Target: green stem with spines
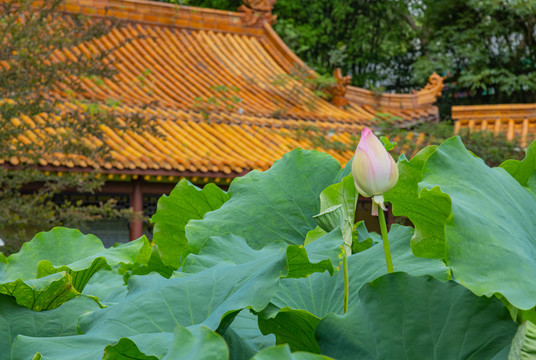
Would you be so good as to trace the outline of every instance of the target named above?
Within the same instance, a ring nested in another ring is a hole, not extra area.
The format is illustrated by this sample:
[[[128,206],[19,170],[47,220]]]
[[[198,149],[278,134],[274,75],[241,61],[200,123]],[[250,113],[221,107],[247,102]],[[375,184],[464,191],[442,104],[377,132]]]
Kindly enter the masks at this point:
[[[393,266],[390,249],[388,237],[388,235],[386,223],[384,212],[380,207],[378,213],[381,231],[383,242],[384,250],[386,261],[388,273],[392,273],[393,271]]]
[[[345,314],[348,308],[349,296],[349,283],[348,260],[348,255],[351,255],[352,231],[353,227],[352,222],[348,221],[348,223],[345,229],[343,236],[343,243],[344,241],[343,250],[343,264],[344,286],[344,300],[343,311]]]

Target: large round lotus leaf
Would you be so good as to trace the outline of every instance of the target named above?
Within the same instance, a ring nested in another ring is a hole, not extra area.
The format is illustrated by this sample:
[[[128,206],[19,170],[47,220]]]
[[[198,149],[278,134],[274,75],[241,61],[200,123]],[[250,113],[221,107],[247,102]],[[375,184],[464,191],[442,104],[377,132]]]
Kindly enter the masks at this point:
[[[318,241],[305,246],[301,245],[289,245],[281,241],[274,241],[258,250],[252,249],[245,239],[233,234],[228,234],[224,236],[211,237],[205,244],[198,255],[190,254],[184,263],[183,272],[196,273],[224,263],[237,265],[261,259],[268,261],[275,259],[286,253],[288,273],[287,277],[296,278],[305,277],[315,272],[322,272],[327,271],[332,274],[339,261],[340,249],[343,242],[340,230],[336,229],[323,237]]]
[[[340,360],[350,359],[371,360],[385,359],[440,360],[477,359],[495,360],[506,359],[518,325],[511,320],[508,310],[497,298],[478,297],[462,286],[452,281],[442,282],[428,276],[414,277],[404,273],[392,273],[381,277],[364,286],[359,293],[359,301],[354,304],[345,315],[329,315],[322,320],[317,328],[316,334],[322,353]]]
[[[178,325],[173,334],[165,334],[149,335],[151,342],[143,341],[143,346],[139,349],[135,342],[140,342],[139,336],[134,336],[131,338],[122,338],[115,344],[106,346],[102,360],[129,360],[133,359],[140,360],[225,360],[229,359],[229,351],[225,342],[217,333],[203,326],[197,326],[188,328]]]
[[[240,312],[235,318],[230,326],[225,332],[223,336],[228,345],[230,352],[230,358],[234,360],[250,360],[255,354],[261,350],[275,345],[275,337],[272,335],[263,335],[260,331],[258,325],[258,319],[256,315],[252,314],[249,310],[245,309]]]
[[[457,280],[476,294],[490,296],[499,292],[513,305],[521,309],[530,309],[536,305],[536,210],[536,197],[510,175],[502,168],[490,168],[480,159],[474,157],[465,149],[459,138],[453,138],[442,144],[428,160],[423,170],[423,180],[420,185],[424,190],[438,187],[451,198],[452,210],[445,227],[446,239],[445,258]]]
[[[108,265],[113,266],[122,263],[134,263],[147,264],[152,251],[146,237],[112,248],[106,249],[98,238],[92,235],[84,235],[79,230],[57,227],[50,231],[37,234],[31,241],[24,244],[19,252],[8,257],[5,271],[0,272],[0,293],[15,297],[18,304],[37,311],[53,309],[78,295],[96,272]]]
[[[339,270],[332,276],[327,273],[314,273],[303,279],[282,279],[278,291],[271,301],[273,306],[264,311],[259,320],[259,325],[262,332],[266,334],[271,333],[276,336],[278,344],[288,343],[293,351],[299,351],[318,352],[318,345],[314,337],[315,328],[321,318],[331,313],[343,314],[344,280],[343,271]],[[397,225],[393,225],[389,234],[393,261],[395,270],[408,272],[413,275],[432,275],[441,280],[447,280],[449,276],[449,270],[440,260],[417,258],[411,254],[410,242],[413,232],[412,228]],[[357,293],[363,285],[387,273],[383,247],[380,243],[364,251],[350,256],[348,260],[349,266],[350,296],[349,300],[350,306],[358,301]],[[323,240],[319,239],[310,244],[321,244]]]
[[[510,159],[512,160],[507,160],[499,166],[503,168],[523,186],[529,187],[529,183],[532,177],[533,178],[536,171],[536,140],[527,148],[525,157],[522,161]]]
[[[2,279],[0,274],[0,294],[4,294],[12,296],[18,304],[32,310],[37,311],[53,309],[81,294],[73,287],[71,275],[65,272],[61,272],[37,279],[23,280],[19,279],[15,280],[10,280]]]
[[[305,278],[299,279],[282,279],[278,290],[271,303],[280,309],[286,306],[295,309],[303,309],[320,318],[333,312],[342,314],[343,307],[344,287],[343,271],[341,269],[332,276],[327,273],[315,273]],[[395,271],[403,271],[415,275],[431,275],[442,280],[449,280],[449,270],[440,260],[419,258],[412,255],[410,247],[410,240],[413,234],[413,229],[407,226],[393,225],[389,233],[389,237],[394,267]],[[377,278],[387,273],[383,245],[380,243],[369,249],[353,255],[348,258],[349,267],[350,295],[350,303],[357,301],[357,293],[364,284]],[[322,240],[316,240],[312,245]]]
[[[39,312],[30,310],[25,307],[16,304],[14,298],[4,295],[0,295],[0,350],[0,360],[11,360],[11,345],[17,335],[21,335],[39,337],[47,337],[68,336],[77,334],[76,327],[77,320],[82,314],[99,309],[96,302],[86,297],[79,297],[68,302],[56,309],[47,311]]]
[[[34,359],[43,360],[71,360],[75,359],[129,360],[133,359],[142,360],[228,360],[229,352],[225,341],[215,332],[203,326],[182,327],[178,324],[173,333],[158,333],[140,334],[122,338],[106,346],[106,340],[97,336],[61,337],[53,337],[46,339],[42,339],[42,352],[34,352],[33,348],[20,350],[27,342],[32,343],[32,339],[25,336],[18,337],[15,344],[12,360]]]
[[[401,181],[411,183],[411,189],[405,191],[397,186],[385,197],[392,202],[397,214],[405,214],[415,223],[417,236],[413,238],[412,249],[417,256],[440,257],[444,259],[458,281],[478,295],[491,296],[499,292],[515,307],[525,310],[533,308],[536,304],[536,223],[536,194],[530,187],[529,173],[533,170],[533,162],[536,146],[530,146],[527,161],[505,164],[506,169],[519,178],[517,180],[502,168],[489,168],[484,162],[467,151],[459,138],[455,137],[446,141],[434,151],[398,165],[401,170]],[[420,176],[423,180],[417,185]]]
[[[450,198],[439,191],[432,192],[424,191],[419,193],[419,183],[422,179],[422,171],[427,160],[436,150],[438,146],[429,146],[420,151],[409,161],[404,158],[398,162],[399,180],[395,187],[383,195],[386,201],[391,202],[394,215],[407,216],[412,222],[415,227],[415,232],[412,239],[411,246],[413,252],[416,256],[440,259],[444,257],[445,239],[444,224],[450,212]]]
[[[234,314],[245,308],[260,311],[264,309],[277,289],[280,277],[288,273],[286,252],[282,251],[279,256],[270,259],[256,258],[252,261],[237,265],[222,264],[201,272],[177,278],[166,279],[156,274],[130,277],[127,295],[113,306],[96,311],[81,318],[78,325],[79,332],[84,335],[66,337],[44,338],[19,337],[14,344],[14,359],[31,359],[36,352],[40,352],[44,359],[65,360],[69,359],[90,360],[102,358],[104,349],[108,345],[117,343],[122,338],[129,338],[143,354],[149,356],[162,354],[149,351],[157,341],[159,350],[166,353],[173,344],[170,337],[177,325],[189,326],[202,324],[213,330],[218,329],[221,323],[233,318]]]
[[[123,280],[123,276],[118,274],[115,270],[101,270],[94,275],[89,281],[82,293],[98,299],[99,303],[105,306],[111,306],[123,300],[127,293],[127,287]]]
[[[258,353],[252,360],[332,360],[331,358],[322,355],[304,352],[291,352],[290,348],[286,345],[280,345],[274,347],[268,348]]]
[[[258,249],[273,241],[282,241],[289,244],[302,245],[308,231],[316,227],[313,216],[319,213],[320,205],[319,195],[328,185],[340,181],[341,169],[339,163],[329,155],[315,151],[308,151],[297,149],[287,154],[280,160],[276,161],[270,169],[264,172],[253,171],[242,177],[234,180],[229,189],[232,198],[219,209],[206,214],[202,220],[191,220],[186,227],[186,235],[193,252],[197,253],[211,236],[219,236],[231,233],[245,238],[252,248]]]
[[[51,231],[38,233],[31,241],[24,244],[19,252],[10,256],[5,270],[7,278],[27,280],[47,276],[58,272],[65,271],[71,275],[73,287],[78,291],[82,291],[92,275],[107,265],[114,266],[123,263],[134,263],[147,264],[151,254],[151,248],[146,238],[144,237],[119,246],[106,249],[100,240],[93,235],[84,235],[79,230],[59,227],[55,227]]]
[[[220,208],[229,198],[229,194],[222,190],[214,184],[207,184],[202,190],[183,179],[175,187],[169,196],[163,195],[158,201],[156,213],[152,216],[151,221],[154,225],[153,234],[153,241],[157,244],[161,257],[163,263],[176,269],[180,267],[190,250],[185,233],[185,227],[190,220],[195,219],[202,219],[206,213]]]
[[[229,351],[225,342],[219,334],[204,326],[193,327],[189,329],[185,327],[178,326],[175,331],[173,345],[166,355],[162,360],[227,360],[229,357]]]

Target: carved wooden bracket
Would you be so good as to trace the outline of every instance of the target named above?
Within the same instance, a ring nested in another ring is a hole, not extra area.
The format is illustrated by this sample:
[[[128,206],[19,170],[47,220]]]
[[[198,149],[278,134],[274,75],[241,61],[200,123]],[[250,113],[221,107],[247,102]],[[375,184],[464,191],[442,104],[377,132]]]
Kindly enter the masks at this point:
[[[244,4],[239,7],[238,11],[242,13],[242,22],[248,26],[262,26],[264,23],[275,24],[277,17],[277,15],[272,14],[272,10],[276,0],[244,0]]]
[[[336,68],[334,72],[334,76],[336,80],[336,84],[334,84],[331,90],[331,95],[333,96],[331,101],[335,106],[339,107],[343,107],[349,104],[349,100],[345,97],[352,78],[351,76],[342,76],[342,72],[340,68]]]

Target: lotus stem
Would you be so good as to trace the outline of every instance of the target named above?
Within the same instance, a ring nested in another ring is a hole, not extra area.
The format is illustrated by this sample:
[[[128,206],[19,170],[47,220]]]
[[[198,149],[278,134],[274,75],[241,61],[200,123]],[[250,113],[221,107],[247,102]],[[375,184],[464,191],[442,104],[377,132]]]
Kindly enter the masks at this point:
[[[390,249],[387,229],[384,211],[380,208],[378,213],[379,217],[379,220],[381,231],[383,242],[384,250],[386,261],[388,273],[392,273],[393,271],[393,267]]]
[[[344,246],[343,251],[344,252],[343,257],[343,262],[344,282],[344,299],[343,312],[346,313],[348,308],[349,294],[349,280],[348,269],[347,250],[347,246]]]
[[[344,301],[343,310],[345,314],[348,308],[349,296],[349,282],[348,259],[348,255],[351,255],[352,233],[353,223],[349,222],[343,234],[343,243],[344,241],[343,250],[343,264],[344,286]]]

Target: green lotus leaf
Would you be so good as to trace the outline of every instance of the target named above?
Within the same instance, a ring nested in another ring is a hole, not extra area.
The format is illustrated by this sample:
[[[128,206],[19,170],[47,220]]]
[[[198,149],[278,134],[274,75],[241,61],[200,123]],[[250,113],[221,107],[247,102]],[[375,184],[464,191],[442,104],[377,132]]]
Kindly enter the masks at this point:
[[[305,310],[319,318],[323,317],[332,312],[342,314],[343,306],[344,286],[343,271],[336,271],[332,277],[329,273],[314,273],[306,278],[298,279],[282,279],[278,290],[271,302],[277,308],[281,309],[285,307]],[[412,255],[410,247],[410,240],[413,234],[413,228],[394,224],[391,228],[389,236],[394,267],[395,271],[403,271],[416,276],[421,275],[431,275],[443,281],[450,279],[449,270],[442,261],[435,259],[418,258]],[[357,300],[357,292],[365,284],[387,273],[383,247],[381,243],[366,250],[353,255],[348,258],[349,266],[350,296],[349,300],[350,304]]]
[[[313,353],[320,353],[320,348],[314,336],[315,331],[320,319],[305,310],[293,309],[285,307],[278,311],[276,317],[270,318],[259,317],[259,327],[263,334],[275,334],[276,338],[277,344],[288,344],[292,351],[305,351]]]
[[[99,309],[98,305],[92,300],[86,297],[78,297],[53,310],[40,312],[30,310],[23,306],[17,305],[14,298],[6,295],[0,295],[0,350],[0,360],[11,360],[11,352],[7,349],[11,349],[11,345],[17,335],[21,335],[41,337],[51,337],[76,335],[76,323],[79,316],[85,313]]]
[[[408,163],[400,162],[401,182],[409,184],[406,190],[400,188],[386,196],[398,213],[407,215],[415,225],[418,240],[412,242],[412,250],[418,256],[443,258],[458,281],[478,295],[492,296],[497,293],[503,295],[510,304],[522,310],[527,310],[536,306],[536,279],[533,275],[536,271],[536,194],[522,184],[529,184],[534,175],[528,177],[533,168],[535,145],[531,146],[525,160],[521,162],[507,162],[503,165],[510,173],[501,168],[490,168],[481,160],[466,150],[458,136],[446,141],[434,151],[428,150]]]
[[[368,249],[376,244],[381,241],[381,235],[374,233],[369,233],[365,225],[364,221],[358,221],[354,226],[353,234],[352,252],[357,253]]]
[[[288,345],[280,345],[273,347],[269,348],[262,351],[252,358],[252,360],[328,360],[333,359],[326,356],[304,352],[291,352],[291,351]]]
[[[344,280],[343,271],[338,271],[332,276],[327,273],[314,273],[306,278],[298,279],[282,279],[278,291],[271,301],[272,306],[262,312],[259,319],[260,327],[264,334],[272,333],[276,336],[278,343],[288,343],[293,351],[297,350],[315,352],[314,337],[314,324],[330,313],[343,314]],[[393,225],[389,234],[394,267],[396,271],[404,271],[414,275],[432,275],[441,280],[449,280],[449,270],[441,260],[417,258],[412,255],[410,248],[410,240],[413,234],[413,228],[397,225]],[[349,305],[353,304],[358,300],[357,293],[363,285],[387,273],[382,244],[378,245],[348,257],[349,269],[349,286],[350,290]]]
[[[218,359],[225,360],[229,358],[229,352],[225,341],[215,332],[203,326],[185,327],[178,325],[173,333],[159,333],[143,334],[122,338],[115,342],[105,346],[104,350],[97,350],[106,342],[96,336],[84,337],[85,343],[81,343],[79,337],[49,338],[48,348],[43,341],[44,352],[37,355],[34,359],[45,360],[89,359],[118,360],[134,359],[139,360],[177,360]],[[20,352],[16,352],[12,360],[17,360],[25,358],[20,356]],[[32,340],[22,335],[18,340],[23,342]],[[29,357],[33,350],[26,351]]]
[[[530,321],[526,321],[520,325],[514,338],[512,344],[508,358],[508,360],[528,360],[536,358],[536,325]]]
[[[529,181],[536,171],[536,142],[534,142],[528,146],[526,150],[526,155],[524,159],[520,161],[511,159],[504,162],[499,166],[503,168],[514,178],[523,186],[527,187],[529,185]]]
[[[420,151],[409,161],[404,158],[398,162],[399,180],[394,188],[384,194],[385,201],[391,202],[393,214],[399,216],[407,216],[415,226],[415,231],[411,245],[413,252],[416,256],[435,258],[444,258],[445,237],[444,224],[450,212],[450,199],[439,191],[431,193],[425,191],[419,195],[419,183],[422,179],[423,167],[430,156],[437,150],[437,146],[429,146]]]
[[[132,275],[144,275],[148,274],[152,272],[158,272],[162,277],[170,278],[175,270],[173,267],[168,266],[163,263],[160,253],[156,245],[152,247],[152,252],[149,260],[146,265],[138,264],[140,263],[130,264],[122,264],[118,272],[124,276],[126,282],[128,282],[128,278]]]
[[[96,273],[89,281],[82,293],[86,295],[91,296],[98,299],[99,303],[105,306],[110,306],[118,303],[123,300],[127,293],[127,287],[123,280],[123,276],[113,270],[105,270],[105,269]]]
[[[324,189],[320,195],[320,212],[323,213],[337,206],[341,206],[342,214],[340,223],[342,223],[341,228],[342,231],[350,231],[353,225],[355,217],[355,212],[359,195],[356,189],[352,174],[346,176],[339,182],[331,185]]]
[[[314,216],[315,221],[326,233],[332,231],[336,228],[343,228],[344,226],[345,214],[343,209],[342,204],[340,204],[329,208],[322,212]]]
[[[242,310],[235,318],[230,326],[223,335],[223,337],[227,343],[230,351],[230,358],[234,360],[249,360],[259,351],[275,345],[276,341],[274,335],[263,335],[259,329],[257,316],[253,314],[248,310]]]
[[[5,294],[14,297],[18,304],[32,310],[37,311],[53,309],[81,294],[73,287],[71,275],[65,272],[60,272],[40,279],[24,280],[19,279],[11,280],[1,278],[2,274],[0,274],[0,294]]]
[[[189,273],[196,273],[224,263],[233,264],[241,264],[263,258],[266,262],[279,259],[281,255],[286,253],[286,259],[288,271],[287,277],[296,278],[305,277],[314,272],[323,272],[327,270],[330,274],[334,272],[334,266],[338,265],[342,242],[342,236],[340,229],[336,229],[317,242],[305,246],[299,245],[290,245],[281,241],[275,241],[268,244],[260,250],[255,250],[250,247],[245,239],[231,234],[225,236],[211,237],[206,243],[198,255],[190,254],[184,264],[183,271]]]
[[[142,360],[159,360],[158,357],[152,356],[148,356],[142,353],[131,339],[127,338],[122,338],[115,344],[106,346],[102,360],[127,360],[131,359]],[[159,341],[155,342],[160,345]]]
[[[54,338],[18,337],[13,346],[14,359],[28,359],[38,352],[46,359],[62,360],[67,359],[93,360],[102,357],[106,346],[115,344],[123,338],[129,338],[144,355],[161,357],[163,353],[153,352],[153,345],[159,343],[158,351],[168,351],[173,344],[172,335],[177,325],[186,326],[203,325],[216,331],[222,323],[229,323],[242,309],[249,308],[258,312],[265,308],[276,291],[280,278],[288,273],[286,266],[286,255],[283,250],[278,258],[268,262],[261,258],[239,265],[222,264],[201,272],[177,278],[166,279],[157,274],[130,277],[128,291],[123,300],[112,306],[98,310],[79,319],[78,328],[80,335]]]
[[[103,360],[126,360],[130,359],[143,360],[211,360],[227,360],[229,357],[227,345],[223,339],[215,332],[203,326],[187,328],[179,325],[175,329],[174,334],[150,336],[153,341],[149,342],[144,341],[143,352],[136,346],[137,336],[131,338],[123,338],[113,345],[109,345],[105,348]],[[155,354],[159,356],[147,356],[144,352]]]
[[[229,199],[230,195],[218,187],[214,184],[207,184],[202,190],[183,179],[175,187],[169,196],[164,195],[158,200],[156,213],[152,216],[151,221],[154,225],[153,234],[153,240],[158,246],[162,261],[166,265],[178,269],[190,251],[189,245],[185,235],[185,227],[191,219],[202,219],[206,213],[218,209]]]
[[[208,328],[204,326],[193,327],[193,329],[189,329],[181,326],[178,326],[175,332],[174,341],[173,345],[163,360],[227,360],[229,357],[229,352],[226,343],[220,335]]]
[[[339,212],[342,211],[342,215],[332,223],[339,225],[342,231],[348,232],[348,237],[350,237],[350,232],[353,228],[358,197],[359,195],[357,191],[353,180],[353,176],[350,174],[342,178],[340,182],[331,185],[324,189],[320,195],[320,208],[321,214],[326,212],[330,209],[340,207]],[[319,226],[314,229],[309,231],[306,236],[305,243],[306,245],[318,239],[327,233]],[[319,214],[314,217],[318,224],[318,218],[320,214]],[[346,166],[351,168],[351,163]]]
[[[348,359],[406,359],[419,360],[440,359],[444,360],[465,359],[505,359],[518,326],[511,319],[508,311],[497,298],[478,297],[454,281],[442,282],[428,276],[414,277],[404,273],[392,273],[381,277],[363,286],[359,293],[359,301],[355,301],[345,315],[329,315],[322,319],[317,328],[316,334],[322,353],[341,360]]]
[[[24,280],[44,277],[56,273],[64,271],[71,275],[73,287],[78,291],[82,291],[93,274],[108,265],[112,266],[122,263],[134,263],[147,264],[151,253],[150,245],[145,237],[119,246],[106,249],[100,240],[95,235],[85,235],[74,229],[56,227],[49,231],[38,233],[31,241],[24,244],[19,252],[10,256],[6,266],[5,273],[6,279],[20,279]]]
[[[265,172],[253,171],[240,178],[236,178],[231,184],[229,191],[233,196],[219,209],[209,213],[201,220],[191,220],[186,227],[186,235],[193,252],[198,253],[211,236],[220,236],[231,233],[246,239],[249,245],[254,249],[262,249],[267,243],[282,241],[288,244],[303,245],[307,232],[317,226],[312,216],[319,214],[320,206],[319,194],[328,186],[340,180],[341,168],[337,161],[329,155],[315,151],[296,149],[284,156]]]
[[[428,160],[423,170],[423,180],[419,186],[424,190],[432,190],[439,189],[451,199],[451,210],[444,227],[447,240],[445,244],[445,259],[457,280],[476,294],[490,296],[499,292],[514,306],[523,310],[532,309],[536,304],[536,279],[533,275],[536,271],[536,197],[524,187],[502,168],[490,168],[480,159],[474,157],[466,150],[459,138],[452,138],[442,144]]]

